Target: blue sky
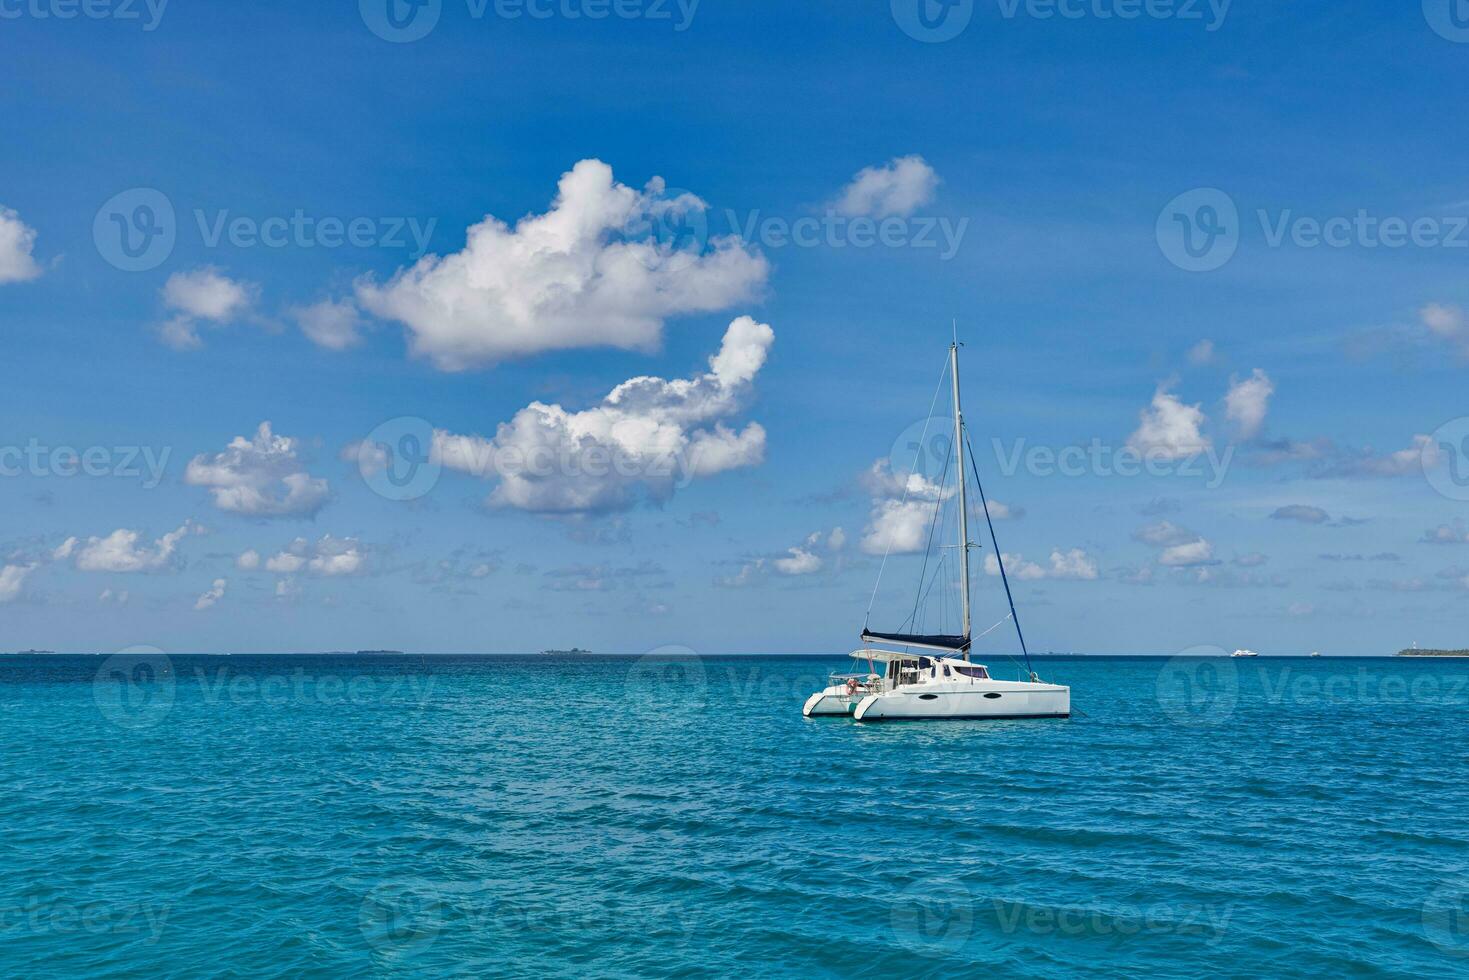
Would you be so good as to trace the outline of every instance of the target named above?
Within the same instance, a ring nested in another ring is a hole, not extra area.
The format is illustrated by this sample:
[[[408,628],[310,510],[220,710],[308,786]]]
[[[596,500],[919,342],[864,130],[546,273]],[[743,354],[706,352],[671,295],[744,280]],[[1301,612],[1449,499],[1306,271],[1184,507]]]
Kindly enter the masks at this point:
[[[954,317],[963,336],[966,410],[989,492],[1015,513],[997,524],[1033,649],[1170,653],[1200,645],[1359,654],[1462,641],[1469,577],[1464,448],[1469,191],[1457,118],[1469,48],[1447,5],[981,2],[942,5],[921,0],[797,4],[627,0],[598,20],[596,0],[523,6],[446,0],[418,11],[419,40],[388,41],[384,4],[97,4],[74,18],[64,0],[1,1],[0,322],[8,351],[0,439],[0,649],[266,651],[368,648],[509,652],[573,645],[631,654],[674,643],[703,652],[845,652],[861,627],[895,500],[881,463],[927,413]],[[535,442],[630,451],[635,473],[615,480],[559,470],[524,480],[476,467],[475,449],[499,453]],[[396,491],[359,447],[373,433],[419,438],[436,478]],[[909,603],[918,556],[891,558],[875,617]],[[976,560],[980,628],[1003,615],[984,549]],[[56,447],[92,448],[96,475],[73,474]],[[1118,475],[1110,461],[1130,452],[1154,459],[1153,474]],[[1068,446],[1092,447],[1069,476],[1045,462]],[[651,472],[671,444],[683,479]]]

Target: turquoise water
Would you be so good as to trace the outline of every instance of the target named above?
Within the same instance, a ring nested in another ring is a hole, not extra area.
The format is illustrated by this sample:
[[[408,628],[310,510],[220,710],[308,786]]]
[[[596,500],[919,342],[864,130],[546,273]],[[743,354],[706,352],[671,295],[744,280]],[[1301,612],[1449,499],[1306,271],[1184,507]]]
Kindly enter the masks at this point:
[[[1040,664],[1044,677],[1070,684],[1079,714],[1069,721],[870,724],[800,718],[801,700],[841,658],[612,659],[135,656],[0,658],[3,796],[0,800],[0,975],[304,975],[687,976],[795,974],[825,976],[1276,976],[1469,975],[1469,804],[1464,747],[1469,702],[1468,661],[1056,659]]]

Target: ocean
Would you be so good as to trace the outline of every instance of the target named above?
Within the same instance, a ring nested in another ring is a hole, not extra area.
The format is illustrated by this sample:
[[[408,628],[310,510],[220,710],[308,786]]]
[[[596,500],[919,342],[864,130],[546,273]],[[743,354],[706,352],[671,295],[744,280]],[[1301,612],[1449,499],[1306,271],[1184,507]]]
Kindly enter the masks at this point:
[[[165,655],[146,650],[114,656],[1,657],[0,976],[730,976],[932,977],[1469,976],[1469,660],[1060,658],[1037,661],[1042,678],[1073,686],[1071,720],[870,724],[800,717],[803,698],[845,664],[842,657],[699,658],[674,651],[651,658]]]

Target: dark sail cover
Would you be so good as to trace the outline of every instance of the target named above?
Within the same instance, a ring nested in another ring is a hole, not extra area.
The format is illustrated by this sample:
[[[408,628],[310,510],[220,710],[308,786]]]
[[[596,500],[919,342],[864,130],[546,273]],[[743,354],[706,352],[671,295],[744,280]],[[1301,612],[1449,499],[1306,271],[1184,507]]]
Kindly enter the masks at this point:
[[[970,637],[963,635],[885,633],[864,630],[861,637],[864,642],[873,641],[904,645],[913,645],[936,649],[958,651],[968,648],[970,644]]]

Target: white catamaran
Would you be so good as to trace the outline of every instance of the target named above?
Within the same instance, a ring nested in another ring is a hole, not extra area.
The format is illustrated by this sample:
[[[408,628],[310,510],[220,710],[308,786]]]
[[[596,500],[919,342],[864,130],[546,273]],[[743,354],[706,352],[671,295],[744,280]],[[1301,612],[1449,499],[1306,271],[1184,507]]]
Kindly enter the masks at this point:
[[[1010,611],[1025,662],[1026,680],[1009,681],[992,678],[986,666],[971,662],[970,550],[979,546],[969,541],[965,465],[965,430],[961,408],[957,342],[950,347],[948,369],[951,378],[956,469],[962,633],[954,634],[862,631],[863,647],[849,656],[867,665],[866,673],[832,675],[830,686],[809,696],[803,707],[803,716],[847,716],[859,721],[938,719],[1066,718],[1070,716],[1070,687],[1042,682],[1031,667],[983,488],[976,468],[974,474]],[[944,498],[940,492],[935,499],[935,525]]]

